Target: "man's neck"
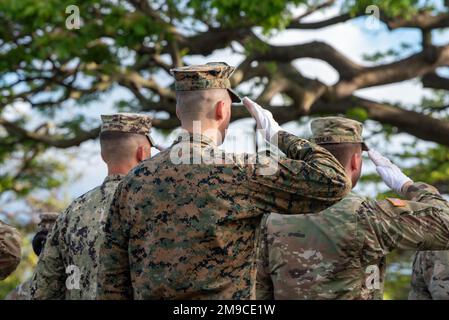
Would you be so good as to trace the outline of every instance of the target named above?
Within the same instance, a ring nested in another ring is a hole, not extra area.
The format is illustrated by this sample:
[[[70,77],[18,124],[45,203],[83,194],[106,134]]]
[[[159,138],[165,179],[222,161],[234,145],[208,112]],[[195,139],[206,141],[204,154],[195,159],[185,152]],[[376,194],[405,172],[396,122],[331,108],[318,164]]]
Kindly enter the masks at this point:
[[[222,143],[222,139],[219,138],[221,135],[218,129],[214,128],[208,128],[199,130],[196,128],[189,127],[185,126],[182,126],[182,128],[191,134],[200,134],[203,136],[207,137],[213,141],[216,145],[218,145]]]
[[[125,175],[133,168],[130,166],[112,166],[108,165],[108,176],[113,175]]]

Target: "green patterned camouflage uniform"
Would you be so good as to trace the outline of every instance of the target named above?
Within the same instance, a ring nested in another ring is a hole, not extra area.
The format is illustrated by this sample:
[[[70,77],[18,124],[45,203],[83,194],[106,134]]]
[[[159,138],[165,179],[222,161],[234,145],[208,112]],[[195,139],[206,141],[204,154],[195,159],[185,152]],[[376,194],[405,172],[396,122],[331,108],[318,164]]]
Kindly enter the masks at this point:
[[[319,213],[307,215],[280,215],[275,213],[265,216],[262,225],[257,264],[257,281],[256,290],[258,299],[382,299],[387,254],[395,249],[422,250],[441,250],[449,248],[449,203],[442,198],[434,187],[421,183],[416,183],[408,187],[405,197],[411,201],[396,199],[389,199],[382,201],[370,201],[352,193],[336,204]],[[320,143],[362,143],[362,125],[354,120],[331,117],[312,122],[313,141]]]
[[[98,299],[254,299],[256,231],[263,214],[273,210],[283,213],[297,213],[318,211],[338,201],[349,191],[350,185],[341,166],[330,153],[314,144],[281,131],[278,146],[288,156],[276,162],[273,158],[246,154],[238,155],[222,153],[212,140],[205,136],[186,135],[176,140],[172,147],[145,161],[124,178],[117,190],[105,228],[105,243],[100,250],[99,289]],[[210,81],[216,78],[229,77],[234,68],[221,64],[174,70],[177,90],[200,90],[215,87],[227,81]],[[173,155],[181,155],[188,162],[174,164]],[[268,168],[278,165],[277,171],[271,175],[261,175]],[[198,155],[214,158],[215,162],[196,161]]]
[[[176,140],[172,147],[145,161],[124,178],[117,190],[105,228],[105,243],[100,250],[99,289],[98,299],[248,299],[255,297],[255,250],[257,229],[263,214],[274,210],[287,214],[319,211],[336,202],[349,192],[350,184],[341,166],[329,152],[307,141],[282,131],[278,135],[278,146],[287,156],[276,160],[273,156],[241,155],[227,154],[220,150],[210,138],[201,135],[187,134]],[[198,90],[214,88],[225,83],[234,68],[223,64],[210,64],[174,70],[177,90]],[[185,162],[172,161],[179,155]],[[211,162],[202,161],[203,157],[215,160]],[[272,175],[265,174],[273,168]]]
[[[123,175],[116,174],[107,176],[102,185],[97,187],[78,198],[61,214],[48,238],[43,252],[40,257],[32,283],[31,294],[33,299],[73,299],[91,300],[96,298],[99,248],[103,240],[103,233],[104,223],[115,191]],[[149,139],[149,133],[151,126],[151,117],[143,115],[122,113],[113,115],[102,115],[102,132],[111,131],[125,132],[146,135]]]
[[[47,240],[44,250],[41,254],[32,283],[31,293],[33,299],[77,299],[88,300],[95,299],[96,292],[98,257],[98,252],[103,236],[102,230],[106,216],[116,188],[123,176],[119,175],[109,175],[101,186],[97,187],[78,198],[59,216],[54,227]],[[70,266],[80,268],[79,290],[74,285],[71,290],[66,288],[66,282],[68,275],[65,269]]]
[[[385,272],[385,256],[394,249],[423,250],[441,250],[449,248],[449,205],[434,188],[425,184],[417,183],[409,187],[407,197],[410,201],[395,199],[380,201],[368,201],[352,193],[340,202],[318,214],[303,216],[284,216],[276,214],[270,215],[263,224],[257,278],[257,298],[265,299],[381,299]],[[373,267],[379,270],[379,285],[377,286],[369,280]]]
[[[2,280],[9,276],[17,267],[19,265],[21,257],[21,239],[20,235],[16,229],[1,221],[0,222],[0,280]]]
[[[409,294],[409,299],[414,300],[449,300],[449,251],[423,251],[417,253],[413,264],[413,269],[411,285],[411,290]]]

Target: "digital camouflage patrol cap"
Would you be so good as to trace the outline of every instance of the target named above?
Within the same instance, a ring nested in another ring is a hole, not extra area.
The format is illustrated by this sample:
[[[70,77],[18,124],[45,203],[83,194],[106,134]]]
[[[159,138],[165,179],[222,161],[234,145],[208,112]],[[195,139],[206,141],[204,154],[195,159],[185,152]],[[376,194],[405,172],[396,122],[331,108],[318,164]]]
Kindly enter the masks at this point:
[[[123,132],[128,133],[141,134],[146,136],[149,140],[152,146],[155,146],[154,142],[150,135],[151,131],[153,117],[146,115],[134,113],[116,113],[118,114],[105,115],[101,115],[102,122],[101,132],[110,131]]]
[[[213,62],[203,65],[195,65],[177,68],[169,70],[175,79],[175,91],[189,91],[211,89],[227,89],[233,103],[240,103],[241,99],[231,88],[230,80],[229,79],[234,71],[236,69],[223,62]]]
[[[369,149],[363,140],[362,135],[363,127],[362,123],[358,122],[358,121],[341,117],[324,117],[313,120],[311,123],[312,136],[311,141],[317,144],[325,144],[348,143],[362,143],[362,151],[368,151]]]

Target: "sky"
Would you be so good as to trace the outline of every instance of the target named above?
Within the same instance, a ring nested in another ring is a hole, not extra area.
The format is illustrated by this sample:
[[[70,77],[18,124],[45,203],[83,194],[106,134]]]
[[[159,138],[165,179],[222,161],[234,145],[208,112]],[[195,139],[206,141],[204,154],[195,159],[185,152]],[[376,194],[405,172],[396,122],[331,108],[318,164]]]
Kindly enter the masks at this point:
[[[365,18],[360,18],[319,30],[291,30],[279,32],[267,40],[274,45],[285,45],[306,43],[312,41],[322,41],[331,45],[359,64],[367,64],[363,59],[363,55],[400,47],[401,42],[411,43],[416,47],[420,40],[420,35],[416,30],[408,29],[401,29],[390,32],[382,25],[376,30],[370,29]],[[107,173],[106,167],[99,155],[99,141],[89,141],[82,144],[80,148],[73,148],[65,151],[55,150],[50,150],[51,156],[65,157],[69,156],[71,160],[71,176],[80,178],[61,189],[61,194],[72,199],[101,184]],[[360,96],[380,101],[395,103],[416,104],[420,102],[422,97],[430,93],[418,81],[413,80],[401,83],[360,90],[355,93]],[[309,58],[294,60],[294,66],[300,70],[305,76],[318,79],[327,84],[334,84],[338,79],[337,74],[334,69],[324,62]],[[114,112],[114,102],[132,95],[124,89],[116,88],[107,98],[89,105],[84,112],[94,121],[99,123],[100,115]],[[211,61],[224,61],[231,65],[237,66],[242,60],[242,56],[232,53],[230,49],[216,50],[211,56],[189,56],[188,60],[189,64],[200,64]],[[254,119],[244,119],[232,123],[228,132],[228,137],[222,147],[227,151],[242,151],[233,149],[232,137],[240,136],[241,132],[254,127]],[[389,146],[379,139],[369,139],[369,129],[378,126],[373,122],[368,122],[365,136],[379,151],[383,152],[392,147],[400,149],[401,144],[411,138],[404,134],[398,135]],[[283,127],[290,132],[303,136],[310,135],[309,125],[299,126],[295,123],[287,123]],[[310,15],[306,21],[316,21],[339,14],[336,8]],[[157,143],[167,147],[175,137],[175,132],[166,137],[157,132],[153,132],[153,136]],[[365,186],[356,188],[357,192],[369,196],[374,196],[377,191],[384,191],[386,187]],[[435,42],[441,44],[448,42],[449,38],[449,31],[442,33],[435,34]],[[76,113],[67,107],[58,117],[71,117]],[[365,159],[365,172],[372,172],[374,168],[369,161]],[[167,86],[171,80],[166,76],[162,76],[158,79]],[[30,111],[27,105],[14,106],[25,113]],[[424,148],[430,144],[423,142],[418,148]],[[413,50],[403,54],[412,54]],[[14,117],[13,111],[10,117]]]

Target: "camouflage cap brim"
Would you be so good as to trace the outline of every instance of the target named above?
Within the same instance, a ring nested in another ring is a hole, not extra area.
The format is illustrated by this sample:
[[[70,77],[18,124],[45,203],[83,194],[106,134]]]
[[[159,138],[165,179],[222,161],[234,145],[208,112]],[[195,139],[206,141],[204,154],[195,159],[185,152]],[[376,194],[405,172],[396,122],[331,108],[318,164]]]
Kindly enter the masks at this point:
[[[362,142],[362,150],[365,151],[369,151],[370,150],[368,146],[367,146],[365,142]]]
[[[232,89],[229,88],[227,89],[231,98],[233,104],[234,103],[241,103],[241,99],[239,95]]]

